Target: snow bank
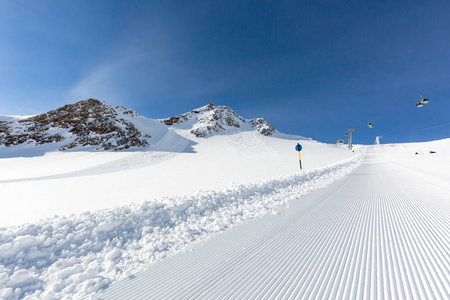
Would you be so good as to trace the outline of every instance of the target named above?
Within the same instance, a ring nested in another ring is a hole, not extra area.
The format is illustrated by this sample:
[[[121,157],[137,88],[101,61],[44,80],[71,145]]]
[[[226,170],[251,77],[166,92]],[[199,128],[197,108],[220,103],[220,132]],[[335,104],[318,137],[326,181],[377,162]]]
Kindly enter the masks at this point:
[[[325,186],[341,178],[356,168],[360,164],[357,158],[328,167],[304,173],[240,185],[233,185],[218,191],[199,192],[195,195],[170,198],[164,199],[160,202],[147,202],[137,205],[131,205],[68,217],[57,217],[30,224],[0,229],[0,298],[15,299],[70,299],[88,296],[94,299],[101,295],[102,290],[114,282],[129,277],[146,268],[151,264],[177,252],[187,250],[190,244],[208,237],[217,232],[222,231],[239,223],[261,217],[269,213],[274,213],[281,207],[309,192]]]

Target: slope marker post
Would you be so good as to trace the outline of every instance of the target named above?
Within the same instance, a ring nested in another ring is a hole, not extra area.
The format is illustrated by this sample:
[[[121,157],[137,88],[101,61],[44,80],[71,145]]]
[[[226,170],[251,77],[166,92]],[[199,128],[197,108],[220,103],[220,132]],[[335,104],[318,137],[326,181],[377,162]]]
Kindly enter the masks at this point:
[[[302,170],[301,154],[300,153],[302,149],[302,147],[298,142],[295,148],[297,152],[298,150],[299,158],[300,171],[302,171]]]

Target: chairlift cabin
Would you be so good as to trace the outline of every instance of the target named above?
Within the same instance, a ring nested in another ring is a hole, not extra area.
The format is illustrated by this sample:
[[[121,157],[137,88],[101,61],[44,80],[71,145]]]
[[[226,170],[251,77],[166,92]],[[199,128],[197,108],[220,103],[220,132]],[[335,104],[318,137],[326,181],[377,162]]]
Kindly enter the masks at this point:
[[[423,103],[421,102],[420,102],[416,104],[416,107],[423,107]]]
[[[420,104],[421,102],[422,106],[418,106],[418,107],[422,107],[424,105],[422,104],[426,104],[429,103],[429,99],[425,98],[424,99],[422,94],[421,96],[421,99]]]
[[[369,128],[373,128],[373,124],[370,122],[369,121],[368,126]]]

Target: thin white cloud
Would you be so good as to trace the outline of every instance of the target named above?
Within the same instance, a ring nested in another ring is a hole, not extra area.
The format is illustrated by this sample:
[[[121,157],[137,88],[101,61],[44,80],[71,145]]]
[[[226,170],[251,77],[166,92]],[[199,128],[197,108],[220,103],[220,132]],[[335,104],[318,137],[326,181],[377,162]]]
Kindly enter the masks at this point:
[[[69,101],[80,100],[90,98],[96,98],[107,101],[114,100],[120,98],[122,92],[120,87],[117,83],[117,77],[122,72],[134,61],[128,57],[117,60],[112,60],[101,64],[88,73],[73,86],[68,93]]]

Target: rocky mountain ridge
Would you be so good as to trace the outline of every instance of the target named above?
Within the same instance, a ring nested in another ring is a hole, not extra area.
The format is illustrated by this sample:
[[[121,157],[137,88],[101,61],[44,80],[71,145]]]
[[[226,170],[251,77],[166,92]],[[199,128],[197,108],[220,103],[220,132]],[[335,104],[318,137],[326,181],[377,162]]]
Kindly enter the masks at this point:
[[[131,147],[144,147],[149,145],[148,140],[151,136],[143,135],[133,124],[122,116],[140,117],[141,116],[132,110],[122,107],[109,105],[98,100],[90,98],[76,103],[67,105],[43,114],[38,115],[13,122],[0,121],[0,145],[4,145],[8,147],[23,144],[32,144],[39,145],[65,141],[58,150],[65,150],[73,148],[77,146],[96,146],[96,150],[120,150],[127,149]]]
[[[97,150],[121,150],[149,146],[151,137],[148,133],[144,133],[136,127],[136,121],[141,118],[140,123],[152,120],[146,118],[132,110],[119,106],[114,106],[91,98],[73,104],[69,104],[46,113],[17,120],[0,120],[0,146],[37,145],[56,143],[59,150],[66,150],[81,146],[93,146]],[[226,106],[215,106],[211,104],[177,116],[159,120],[159,126],[164,127],[168,126],[173,129],[188,130],[194,137],[201,138],[239,128],[247,130],[255,130],[261,134],[268,136],[276,132],[274,127],[262,118],[246,120]]]
[[[224,132],[231,128],[240,128],[248,124],[254,129],[263,135],[269,136],[276,132],[272,124],[268,123],[262,118],[251,119],[249,120],[243,118],[227,106],[215,106],[211,103],[205,106],[187,113],[165,119],[161,121],[164,124],[169,126],[191,122],[192,126],[190,133],[197,137],[204,137],[216,133]]]

